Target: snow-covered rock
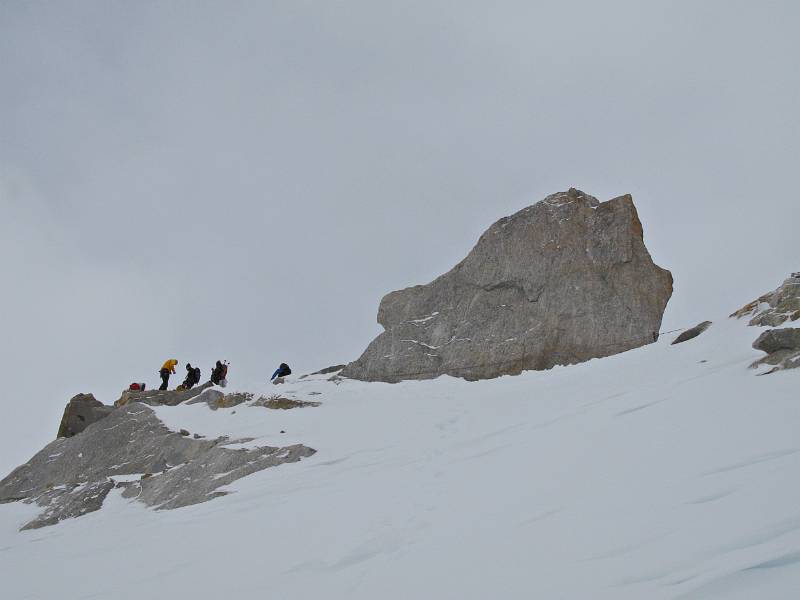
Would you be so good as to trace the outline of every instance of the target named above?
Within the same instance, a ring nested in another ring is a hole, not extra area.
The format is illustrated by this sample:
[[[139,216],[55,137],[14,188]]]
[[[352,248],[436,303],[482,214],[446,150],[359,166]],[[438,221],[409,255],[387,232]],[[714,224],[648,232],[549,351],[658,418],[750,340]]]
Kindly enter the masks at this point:
[[[757,299],[749,303],[729,316],[739,318],[750,317],[749,324],[755,326],[766,326],[777,327],[787,322],[791,322],[800,319],[800,272],[794,273],[788,278],[776,289],[763,295]]]
[[[127,390],[123,391],[119,399],[113,404],[116,406],[122,406],[132,402],[138,402],[154,406],[165,405],[170,406],[174,406],[194,398],[212,388],[214,385],[211,380],[187,390],[157,390],[159,389],[141,391]]]
[[[81,516],[100,508],[109,492],[116,486],[124,488],[123,496],[134,498],[150,506],[162,509],[176,508],[207,501],[226,493],[222,487],[238,479],[269,467],[294,462],[314,454],[315,450],[299,444],[282,447],[260,446],[249,449],[228,449],[225,445],[249,440],[231,440],[225,436],[210,440],[187,439],[188,431],[177,433],[165,427],[148,405],[132,402],[113,410],[106,418],[88,427],[78,436],[58,439],[47,446],[0,482],[0,503],[19,501],[38,504],[44,511],[23,525],[22,529],[32,529],[54,524],[66,518]]]
[[[753,347],[768,354],[754,362],[750,367],[757,368],[763,365],[771,365],[773,368],[763,374],[800,367],[800,329],[788,327],[800,318],[800,272],[794,272],[776,289],[763,295],[729,315],[738,319],[749,317],[748,325],[759,327],[766,326],[777,328],[760,334],[753,343]]]

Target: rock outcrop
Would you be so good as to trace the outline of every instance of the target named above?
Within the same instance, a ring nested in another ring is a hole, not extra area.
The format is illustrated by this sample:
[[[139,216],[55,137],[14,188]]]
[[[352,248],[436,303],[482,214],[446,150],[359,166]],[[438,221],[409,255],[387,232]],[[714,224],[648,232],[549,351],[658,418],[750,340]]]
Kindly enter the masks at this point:
[[[298,461],[315,453],[313,449],[299,444],[283,447],[260,447],[253,449],[228,449],[226,445],[251,440],[231,440],[227,438],[200,440],[169,430],[146,404],[137,402],[124,405],[112,411],[106,418],[87,427],[80,436],[56,439],[0,482],[0,503],[15,501],[36,502],[44,511],[22,528],[30,529],[54,524],[63,519],[80,516],[99,509],[108,493],[116,487],[123,488],[123,496],[136,499],[158,509],[170,509],[203,502],[227,493],[221,488],[238,479],[269,467]]]
[[[75,436],[83,431],[90,425],[100,420],[105,418],[113,411],[113,407],[105,405],[99,401],[91,394],[77,394],[68,403],[64,411],[57,434],[58,438]]]
[[[211,410],[217,410],[221,408],[231,408],[243,403],[253,401],[253,394],[236,392],[237,393],[224,394],[220,391],[215,389],[210,389],[190,400],[186,404],[206,403]]]
[[[210,380],[189,390],[153,390],[139,391],[127,390],[123,391],[121,396],[114,404],[116,407],[123,406],[131,402],[138,402],[154,406],[160,405],[175,406],[198,396],[206,390],[214,386]]]
[[[642,227],[630,195],[602,202],[575,189],[556,194],[495,223],[482,236],[467,257],[447,273],[428,284],[389,293],[381,300],[377,320],[386,330],[371,343],[361,357],[347,366],[340,375],[361,380],[395,382],[406,379],[424,379],[446,374],[473,380],[585,361],[648,344],[657,339],[663,312],[672,292],[672,275],[654,264],[644,244]]]
[[[767,356],[755,362],[751,366],[755,368],[764,364],[775,366],[769,372],[800,367],[800,328],[781,328],[764,331],[753,343],[753,348],[766,352]]]
[[[296,408],[313,407],[317,407],[321,405],[321,402],[306,401],[274,395],[267,398],[261,397],[252,403],[251,406],[257,406],[275,410],[287,410]]]
[[[781,286],[774,290],[765,294],[734,312],[730,317],[741,318],[750,316],[749,325],[777,327],[788,321],[795,321],[800,319],[800,271],[793,274],[783,282]]]
[[[705,321],[683,332],[676,337],[671,344],[674,345],[688,341],[697,337],[705,331],[712,325],[712,321]]]
[[[123,391],[121,397],[111,406],[105,405],[99,401],[91,394],[78,394],[71,399],[65,408],[58,432],[56,437],[71,437],[80,433],[93,423],[105,418],[116,408],[132,402],[137,402],[153,406],[165,405],[174,406],[201,397],[213,410],[224,405],[224,401],[220,404],[219,399],[223,397],[223,393],[217,390],[210,389],[214,384],[210,381],[189,390],[171,390],[167,391],[153,390],[140,391],[128,390]]]
[[[787,327],[779,328],[785,324],[800,319],[800,272],[794,272],[776,289],[763,295],[731,314],[730,317],[739,319],[749,317],[748,325],[778,327],[761,333],[753,343],[753,348],[766,352],[767,356],[752,363],[751,368],[757,368],[763,365],[773,365],[772,369],[762,374],[767,374],[782,370],[800,367],[800,329]]]

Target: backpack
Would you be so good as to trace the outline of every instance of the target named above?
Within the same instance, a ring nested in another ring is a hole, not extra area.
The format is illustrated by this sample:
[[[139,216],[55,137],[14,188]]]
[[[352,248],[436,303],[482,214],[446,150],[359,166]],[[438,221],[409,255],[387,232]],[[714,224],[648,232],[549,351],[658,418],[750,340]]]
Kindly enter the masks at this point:
[[[129,385],[129,390],[134,391],[145,391],[145,384],[143,383],[133,383]]]

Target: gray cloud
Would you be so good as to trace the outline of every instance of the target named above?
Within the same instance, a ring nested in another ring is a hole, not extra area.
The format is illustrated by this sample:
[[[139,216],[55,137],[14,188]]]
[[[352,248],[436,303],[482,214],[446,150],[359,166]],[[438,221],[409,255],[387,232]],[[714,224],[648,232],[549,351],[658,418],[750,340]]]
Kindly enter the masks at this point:
[[[206,371],[215,358],[231,359],[233,381],[261,380],[283,359],[302,371],[354,358],[379,329],[374,319],[380,297],[392,289],[428,281],[461,260],[491,221],[572,185],[605,199],[630,191],[639,207],[649,248],[658,263],[674,271],[677,287],[664,324],[667,329],[723,314],[776,284],[796,263],[797,202],[792,187],[798,156],[797,4],[790,2],[531,3],[409,2],[42,3],[4,3],[0,14],[0,179],[3,364],[7,365],[6,395],[32,405],[15,434],[2,441],[4,467],[18,463],[54,433],[64,400],[78,391],[94,391],[106,403],[134,379],[156,383],[156,370],[167,356],[198,363]]]

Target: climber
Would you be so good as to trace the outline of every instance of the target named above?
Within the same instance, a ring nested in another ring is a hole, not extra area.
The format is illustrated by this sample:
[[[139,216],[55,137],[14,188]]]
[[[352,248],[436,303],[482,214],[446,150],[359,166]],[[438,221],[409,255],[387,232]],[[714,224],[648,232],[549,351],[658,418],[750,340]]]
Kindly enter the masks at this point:
[[[160,376],[162,380],[162,383],[158,390],[167,390],[169,378],[170,374],[175,374],[175,368],[178,363],[177,359],[170,359],[165,362],[160,370]]]
[[[221,387],[225,387],[227,382],[226,380],[228,368],[228,364],[227,361],[222,362],[218,360],[215,366],[212,370],[211,377],[211,381],[216,385],[220,385]]]
[[[273,374],[271,378],[271,381],[277,378],[281,378],[290,375],[292,371],[289,366],[285,363],[281,363],[279,367]]]
[[[190,363],[187,363],[186,366],[187,374],[185,379],[181,387],[183,391],[184,390],[188,390],[192,388],[195,384],[199,383],[200,379],[201,372],[198,367],[192,367]]]

